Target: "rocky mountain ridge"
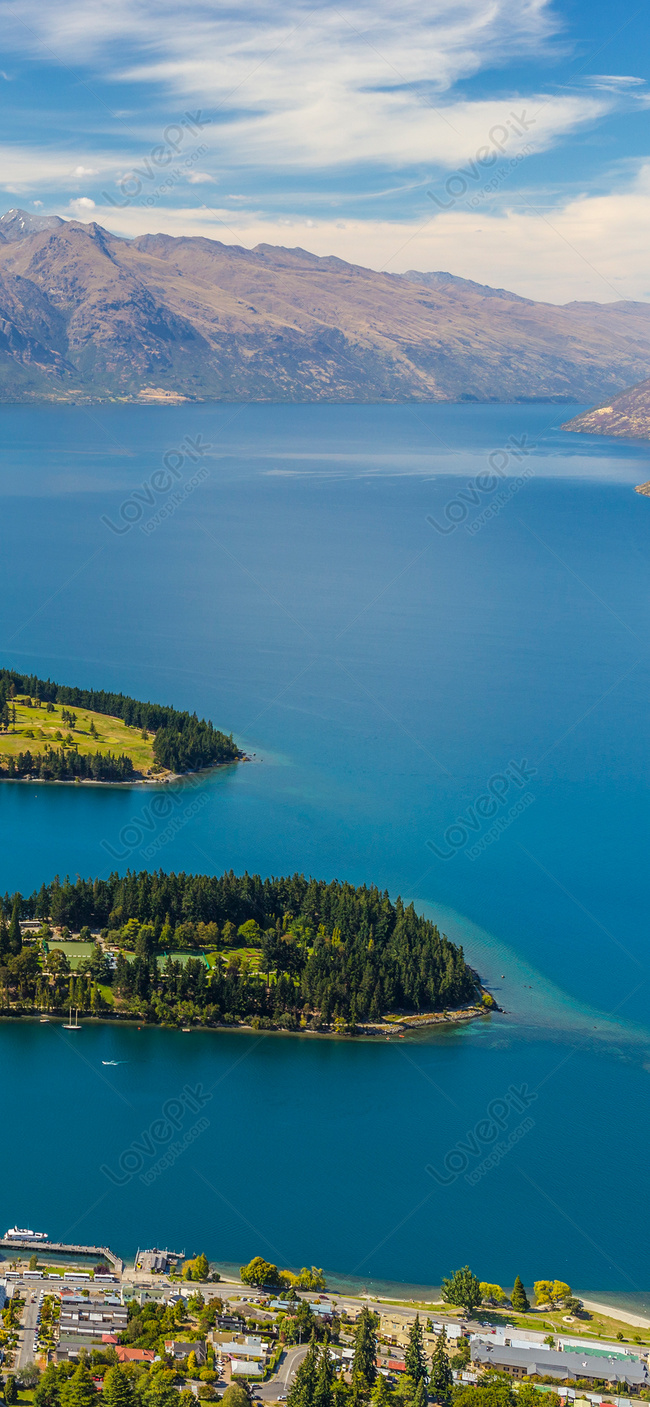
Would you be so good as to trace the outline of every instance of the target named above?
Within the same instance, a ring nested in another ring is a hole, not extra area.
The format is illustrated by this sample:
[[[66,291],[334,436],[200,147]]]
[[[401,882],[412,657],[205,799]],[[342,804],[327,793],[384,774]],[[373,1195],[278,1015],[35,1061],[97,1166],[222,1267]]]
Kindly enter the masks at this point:
[[[628,389],[621,394],[611,399],[608,404],[602,404],[580,414],[562,426],[564,430],[623,438],[650,439],[650,378]]]
[[[0,218],[0,400],[131,400],[388,401],[591,401],[615,397],[625,386],[650,376],[650,303],[572,303],[562,307],[533,301],[444,273],[393,275],[291,249],[262,244],[251,250],[200,237],[143,236],[124,240],[99,226],[12,210]]]

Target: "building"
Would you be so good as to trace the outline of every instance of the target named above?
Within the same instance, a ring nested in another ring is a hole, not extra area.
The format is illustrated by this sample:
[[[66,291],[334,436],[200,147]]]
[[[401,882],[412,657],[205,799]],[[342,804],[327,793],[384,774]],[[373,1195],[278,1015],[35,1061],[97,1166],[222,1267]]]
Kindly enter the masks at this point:
[[[586,1353],[560,1352],[549,1347],[544,1351],[534,1344],[527,1347],[502,1346],[473,1341],[471,1348],[472,1362],[481,1368],[494,1368],[518,1380],[534,1375],[552,1377],[561,1382],[578,1380],[592,1387],[600,1381],[637,1390],[650,1387],[650,1376],[646,1362],[635,1362],[626,1357],[615,1358]]]
[[[115,1350],[120,1363],[131,1362],[153,1362],[156,1355],[153,1350],[149,1350],[133,1347],[118,1345]]]
[[[238,1333],[243,1333],[246,1328],[246,1323],[245,1319],[237,1315],[223,1315],[217,1318],[216,1326],[219,1331],[228,1331]]]
[[[243,1336],[239,1341],[225,1342],[218,1345],[219,1351],[231,1357],[240,1356],[240,1357],[263,1360],[266,1356],[266,1348],[260,1339],[248,1336]]]
[[[252,1378],[263,1378],[265,1372],[265,1368],[263,1364],[257,1361],[253,1361],[246,1359],[233,1358],[231,1361],[231,1376],[237,1375]]]
[[[412,1317],[398,1314],[394,1312],[380,1315],[380,1332],[382,1336],[397,1346],[404,1347],[408,1344],[410,1331],[414,1322]],[[448,1340],[458,1340],[465,1332],[465,1326],[454,1319],[454,1321],[436,1321],[432,1323],[432,1328],[428,1331],[423,1325],[423,1332],[425,1345],[430,1352],[434,1346],[435,1340],[444,1327]]]
[[[126,1329],[128,1321],[128,1308],[115,1297],[109,1296],[102,1300],[91,1299],[80,1295],[62,1295],[60,1305],[59,1333],[61,1338],[65,1335],[84,1336],[101,1338],[103,1334],[120,1334]]]
[[[507,1324],[496,1328],[477,1330],[470,1335],[471,1342],[478,1340],[490,1344],[505,1347],[517,1347],[528,1348],[534,1345],[537,1351],[546,1352],[552,1347],[547,1342],[548,1335],[542,1332],[518,1328]],[[595,1341],[586,1343],[584,1339],[577,1338],[559,1331],[555,1335],[554,1347],[559,1351],[583,1353],[588,1355],[595,1353],[600,1356],[638,1360],[639,1353],[619,1342]]]
[[[169,1255],[167,1250],[160,1250],[157,1248],[152,1248],[154,1249],[138,1251],[135,1263],[135,1268],[145,1273],[151,1274],[164,1273],[169,1269]]]
[[[165,1340],[165,1353],[177,1360],[185,1359],[189,1357],[190,1353],[194,1353],[198,1365],[205,1365],[207,1358],[207,1353],[205,1341],[199,1341]]]

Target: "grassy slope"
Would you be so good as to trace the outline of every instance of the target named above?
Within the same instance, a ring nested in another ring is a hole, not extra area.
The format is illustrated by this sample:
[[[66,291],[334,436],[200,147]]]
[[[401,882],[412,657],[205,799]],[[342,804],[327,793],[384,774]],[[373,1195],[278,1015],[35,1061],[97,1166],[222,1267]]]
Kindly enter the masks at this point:
[[[80,754],[93,755],[98,751],[104,756],[109,751],[117,756],[124,753],[131,759],[135,770],[144,774],[166,775],[165,769],[156,769],[153,757],[153,733],[144,741],[139,728],[130,728],[122,720],[80,708],[55,704],[53,712],[47,712],[45,704],[39,708],[27,707],[24,698],[17,698],[15,731],[0,732],[0,765],[6,767],[6,759],[12,755],[17,757],[20,752],[44,753],[48,744],[57,751],[67,739],[66,745],[76,744]],[[76,713],[76,726],[73,731],[62,719],[62,711]],[[89,731],[93,721],[98,737],[93,737]],[[57,731],[63,736],[57,738]]]
[[[598,1339],[615,1340],[618,1332],[623,1334],[623,1342],[637,1349],[650,1343],[650,1329],[636,1328],[616,1317],[616,1312],[613,1308],[610,1316],[594,1311],[588,1319],[574,1318],[572,1323],[566,1323],[565,1311],[534,1310],[528,1314],[518,1314],[510,1309],[499,1311],[492,1308],[480,1307],[473,1317],[486,1324],[501,1328],[505,1324],[544,1333],[552,1333],[569,1337],[582,1337],[587,1342],[590,1338],[597,1343]],[[458,1315],[462,1320],[467,1318],[461,1311],[455,1310],[453,1306],[444,1304],[444,1315]],[[594,1291],[594,1299],[598,1301],[598,1296]],[[436,1318],[435,1312],[429,1317]]]

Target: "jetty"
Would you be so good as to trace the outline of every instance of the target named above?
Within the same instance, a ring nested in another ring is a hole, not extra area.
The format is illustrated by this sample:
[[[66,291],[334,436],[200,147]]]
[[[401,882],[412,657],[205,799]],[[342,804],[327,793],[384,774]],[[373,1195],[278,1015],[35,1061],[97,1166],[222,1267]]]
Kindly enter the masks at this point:
[[[30,1254],[41,1251],[53,1252],[64,1256],[68,1254],[83,1255],[107,1261],[111,1264],[116,1274],[121,1277],[124,1270],[124,1262],[108,1248],[78,1244],[57,1243],[49,1240],[36,1242],[31,1238],[0,1238],[0,1252],[7,1252],[12,1253],[18,1250],[29,1250]]]

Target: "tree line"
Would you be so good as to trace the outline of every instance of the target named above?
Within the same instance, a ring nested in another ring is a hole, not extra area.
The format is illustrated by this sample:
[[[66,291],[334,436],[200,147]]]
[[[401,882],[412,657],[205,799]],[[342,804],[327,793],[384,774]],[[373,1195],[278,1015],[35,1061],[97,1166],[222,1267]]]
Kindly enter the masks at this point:
[[[107,880],[56,880],[30,895],[4,895],[0,917],[0,950],[12,953],[1,980],[11,985],[20,939],[20,918],[35,918],[58,925],[65,924],[75,931],[99,927],[102,939],[120,949],[114,973],[106,972],[105,956],[99,944],[95,958],[95,982],[110,982],[124,1009],[157,1022],[199,1021],[209,1024],[247,1019],[262,1027],[280,1026],[291,1030],[313,1022],[316,1026],[379,1019],[385,1011],[432,1011],[454,1008],[477,997],[478,977],[465,961],[462,948],[452,944],[432,922],[375,886],[320,881],[300,875],[262,880],[260,876],[169,874],[159,871],[110,875]],[[170,956],[177,942],[198,950],[203,939],[214,954],[209,965],[199,950],[185,962]],[[50,932],[51,953],[40,961],[41,982],[57,949]],[[55,973],[49,979],[56,994]],[[31,973],[35,993],[38,978]]]
[[[0,717],[8,716],[8,710],[14,697],[20,694],[47,705],[55,703],[75,708],[79,708],[122,719],[125,725],[154,733],[153,753],[156,764],[175,772],[196,770],[222,762],[236,760],[243,755],[231,737],[214,728],[212,723],[186,711],[179,711],[171,707],[138,700],[120,693],[82,689],[2,668],[0,672]]]
[[[74,747],[67,749],[62,746],[59,750],[47,746],[43,753],[32,753],[29,749],[7,759],[6,775],[11,779],[29,776],[45,780],[85,780],[124,782],[133,779],[136,775],[131,759],[125,754],[117,756],[109,752],[103,755],[98,751],[94,755],[78,753]]]

